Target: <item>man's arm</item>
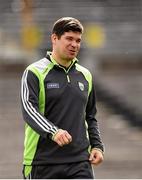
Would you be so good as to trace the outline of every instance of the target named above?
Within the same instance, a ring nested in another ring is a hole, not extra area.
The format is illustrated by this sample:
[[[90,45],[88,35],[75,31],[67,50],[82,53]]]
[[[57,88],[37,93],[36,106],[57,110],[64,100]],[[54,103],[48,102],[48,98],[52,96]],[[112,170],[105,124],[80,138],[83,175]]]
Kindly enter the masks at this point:
[[[21,86],[21,95],[22,107],[23,117],[27,124],[29,124],[31,128],[35,130],[37,133],[46,138],[47,136],[47,134],[52,136],[53,135],[58,131],[58,126],[57,128],[54,124],[44,117],[44,115],[39,112],[39,81],[35,74],[31,71],[29,70],[25,70],[22,77]]]
[[[23,117],[27,124],[39,134],[43,137],[46,138],[49,134],[53,141],[54,141],[60,146],[62,146],[66,144],[68,144],[72,141],[72,137],[71,136],[66,130],[60,129],[57,127],[42,114],[39,111],[39,81],[35,74],[31,71],[29,70],[25,70],[23,74],[21,85],[21,95],[22,107]]]
[[[100,134],[100,133],[97,121],[95,117],[97,111],[96,108],[96,98],[95,94],[94,85],[92,81],[92,86],[91,91],[88,98],[88,101],[86,109],[86,120],[88,124],[88,130],[89,136],[91,147],[90,160],[92,164],[96,164],[96,165],[100,163],[103,159],[104,146],[101,139]]]

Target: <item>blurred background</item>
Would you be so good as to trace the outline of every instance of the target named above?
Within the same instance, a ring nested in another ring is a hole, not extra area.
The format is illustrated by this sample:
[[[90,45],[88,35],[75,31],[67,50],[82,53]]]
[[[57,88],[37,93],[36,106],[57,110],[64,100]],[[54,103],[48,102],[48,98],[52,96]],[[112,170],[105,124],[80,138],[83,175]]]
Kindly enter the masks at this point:
[[[142,178],[142,99],[142,0],[48,0],[0,0],[0,178],[22,178],[22,162],[24,134],[24,122],[21,115],[20,100],[20,82],[23,71],[27,65],[40,59],[45,56],[47,50],[51,50],[50,35],[53,23],[62,16],[71,16],[79,19],[85,27],[81,50],[79,56],[80,63],[90,69],[94,76],[97,98],[97,105],[98,111],[97,116],[103,141],[105,145],[105,160],[103,164],[94,168],[96,174],[96,178],[101,179],[133,179]]]

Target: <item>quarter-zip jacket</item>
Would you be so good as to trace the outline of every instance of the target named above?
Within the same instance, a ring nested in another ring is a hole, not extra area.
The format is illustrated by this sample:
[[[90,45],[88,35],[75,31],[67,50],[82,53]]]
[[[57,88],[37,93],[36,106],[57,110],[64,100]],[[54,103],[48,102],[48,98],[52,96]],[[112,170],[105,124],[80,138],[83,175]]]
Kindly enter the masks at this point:
[[[97,122],[95,118],[96,110],[96,101],[93,82],[91,74],[88,70],[77,63],[77,59],[74,59],[68,70],[67,70],[55,62],[50,53],[47,57],[40,60],[34,63],[27,67],[23,74],[21,86],[21,93],[22,107],[23,117],[26,122],[25,131],[24,156],[24,165],[49,164],[66,163],[77,162],[81,161],[88,160],[89,156],[89,147],[94,148],[100,148],[103,152],[103,144],[101,140]],[[56,143],[52,140],[52,136],[57,132],[59,128],[66,130],[71,134],[72,138],[72,142],[69,144],[61,147]]]

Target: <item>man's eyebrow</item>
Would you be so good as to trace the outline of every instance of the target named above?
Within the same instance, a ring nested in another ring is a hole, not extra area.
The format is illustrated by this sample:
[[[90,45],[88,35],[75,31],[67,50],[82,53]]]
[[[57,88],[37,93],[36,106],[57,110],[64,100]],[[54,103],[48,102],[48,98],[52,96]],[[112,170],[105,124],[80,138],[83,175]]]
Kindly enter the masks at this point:
[[[73,36],[69,35],[68,35],[65,37],[74,38]],[[80,40],[82,39],[80,38],[76,38]]]

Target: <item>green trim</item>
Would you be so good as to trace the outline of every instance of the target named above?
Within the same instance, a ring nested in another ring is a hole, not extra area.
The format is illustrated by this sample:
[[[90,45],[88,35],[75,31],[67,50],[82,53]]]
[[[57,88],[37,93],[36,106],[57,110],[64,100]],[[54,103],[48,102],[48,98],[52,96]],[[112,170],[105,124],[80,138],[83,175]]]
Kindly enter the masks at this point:
[[[91,150],[91,144],[88,148],[88,151],[90,154]]]
[[[63,69],[64,69],[64,70],[66,73],[67,74],[72,66],[73,66],[75,62],[78,62],[78,59],[76,58],[73,59],[71,64],[68,69],[67,71],[64,67],[63,67],[53,58],[52,53],[48,51],[47,53],[50,57],[51,60],[53,64],[58,66]]]
[[[85,121],[86,132],[86,136],[89,141],[91,141],[89,139],[88,126],[86,119]],[[90,154],[91,150],[91,146],[88,147],[88,151]]]
[[[81,72],[82,72],[85,78],[88,82],[89,86],[88,91],[88,97],[92,89],[92,76],[88,69],[87,69],[84,67],[76,63],[76,69]],[[86,132],[86,136],[89,141],[88,127],[88,125],[85,119]],[[88,151],[90,154],[91,150],[91,146],[88,147]]]
[[[32,71],[37,77],[39,80],[39,85],[40,89],[39,96],[39,111],[43,114],[44,114],[45,108],[45,93],[44,80],[49,71],[53,68],[54,65],[51,63],[49,63],[45,69],[44,68],[43,72],[39,72],[39,71],[36,67],[32,67],[34,66],[32,65],[27,68]]]
[[[87,69],[82,66],[78,64],[76,64],[76,69],[81,72],[82,72],[85,78],[88,82],[89,86],[88,91],[88,95],[89,95],[92,89],[92,76],[88,69]]]
[[[47,52],[47,53],[50,57],[51,60],[54,65],[56,65],[62,69],[63,69],[66,74],[68,83],[70,83],[70,78],[68,74],[69,71],[74,64],[78,61],[77,58],[74,58],[71,63],[68,69],[66,70],[64,67],[57,63],[57,62],[53,57],[51,52]]]
[[[89,138],[88,129],[88,125],[86,119],[85,121],[86,132],[86,136],[88,140]]]
[[[31,172],[32,170],[32,166],[25,166],[24,169],[24,176],[27,178]]]
[[[66,72],[68,73],[71,68],[78,60],[75,58],[73,59],[71,64]]]
[[[44,84],[43,75],[34,67],[32,67],[32,65],[27,68],[32,71],[37,77],[39,80],[39,85],[40,89],[39,96],[39,111],[42,113],[44,113],[45,97],[45,95]]]
[[[51,52],[49,55],[51,60],[54,65],[58,65],[59,67],[59,65],[56,60],[55,60],[51,54]]]
[[[31,165],[35,155],[37,148],[38,143],[40,136],[40,135],[33,130],[27,123],[25,126],[25,135],[24,148],[25,146],[24,153],[24,162],[22,162],[26,165]],[[34,64],[31,65],[26,68],[31,71],[36,75],[39,80],[39,85],[40,89],[39,94],[39,112],[43,114],[44,114],[45,108],[45,95],[44,80],[49,71],[54,67],[53,63],[49,63],[41,73],[35,66],[34,68]],[[27,172],[29,172],[28,169]]]
[[[32,161],[36,152],[36,148],[38,143],[39,138],[39,134],[37,134],[27,123],[25,126],[25,135],[24,148],[25,146],[24,153],[24,162],[22,162],[26,165],[31,165],[32,163]]]

